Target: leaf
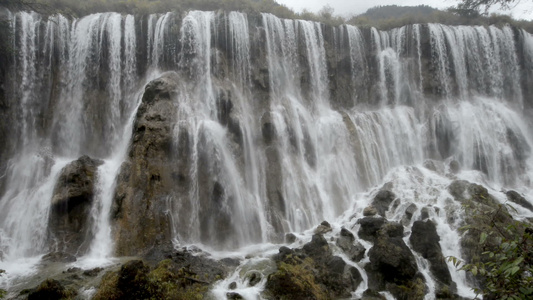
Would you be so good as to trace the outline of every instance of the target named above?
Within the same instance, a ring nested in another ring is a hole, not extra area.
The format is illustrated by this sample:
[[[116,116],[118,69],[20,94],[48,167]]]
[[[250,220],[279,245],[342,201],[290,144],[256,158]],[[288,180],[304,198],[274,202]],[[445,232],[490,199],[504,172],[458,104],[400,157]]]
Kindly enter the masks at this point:
[[[524,257],[518,257],[513,263],[513,265],[518,266],[524,259]]]
[[[480,238],[480,242],[478,243],[483,244],[484,244],[488,236],[487,233],[483,232],[482,231]]]
[[[475,276],[477,275],[478,271],[477,267],[475,266],[471,269],[471,273]]]

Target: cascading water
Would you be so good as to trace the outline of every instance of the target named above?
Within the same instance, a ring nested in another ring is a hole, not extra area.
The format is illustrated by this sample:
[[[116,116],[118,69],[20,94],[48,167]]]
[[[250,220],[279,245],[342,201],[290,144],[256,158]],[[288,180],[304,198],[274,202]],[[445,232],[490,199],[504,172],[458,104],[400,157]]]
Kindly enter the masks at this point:
[[[172,166],[180,171],[160,206],[169,220],[171,237],[176,246],[198,243],[215,250],[233,250],[253,244],[278,243],[286,232],[296,232],[309,239],[309,229],[323,220],[335,221],[334,229],[354,224],[353,217],[361,214],[380,185],[391,181],[400,200],[386,216],[410,229],[414,221],[402,219],[409,205],[443,208],[428,212],[436,223],[444,255],[462,256],[457,247],[459,223],[450,222],[449,213],[461,205],[451,205],[446,190],[452,179],[423,167],[424,160],[457,161],[464,170],[455,176],[489,185],[495,192],[501,188],[513,188],[530,196],[532,134],[528,128],[533,58],[533,36],[516,28],[446,26],[437,24],[411,25],[385,32],[346,25],[331,29],[316,22],[280,19],[267,13],[252,19],[240,12],[223,13],[192,11],[180,17],[175,13],[137,17],[106,12],[71,20],[60,15],[47,17],[25,12],[10,15],[13,32],[12,80],[6,85],[16,130],[10,137],[14,150],[6,161],[0,205],[0,268],[16,275],[12,264],[56,250],[49,236],[49,218],[54,190],[63,168],[83,154],[103,160],[97,172],[88,236],[77,254],[88,266],[113,255],[116,242],[124,249],[114,232],[120,230],[115,206],[121,206],[115,191],[124,160],[132,164],[131,133],[140,115],[142,84],[166,71],[176,71],[178,89],[171,95],[175,117],[170,121]],[[417,255],[417,263],[434,298],[436,287],[423,257]],[[463,276],[452,269],[461,295],[470,295]],[[262,288],[247,290],[243,287],[242,295],[258,293]],[[531,212],[519,209],[519,216],[529,216]],[[213,292],[224,296],[224,287]],[[411,220],[421,216],[418,208]],[[160,123],[156,115],[147,116]]]
[[[52,16],[44,22],[39,15],[22,12],[13,16],[14,29],[21,32],[14,36],[17,53],[13,60],[16,67],[13,72],[22,80],[23,88],[14,89],[14,93],[22,99],[15,108],[22,112],[20,122],[13,128],[20,128],[17,154],[7,161],[6,191],[1,197],[1,247],[2,267],[11,276],[29,271],[20,265],[37,255],[41,255],[54,248],[55,242],[49,240],[49,214],[52,197],[61,169],[84,153],[105,158],[104,164],[98,169],[95,197],[92,210],[92,227],[90,251],[80,250],[79,255],[88,254],[91,258],[101,259],[112,255],[112,247],[108,217],[113,194],[113,183],[128,146],[129,137],[125,132],[131,131],[132,113],[139,100],[135,58],[136,40],[133,16],[123,17],[119,14],[97,14],[72,22],[61,16]],[[86,102],[87,97],[93,97],[97,86],[105,82],[99,98]],[[108,79],[101,78],[103,70]],[[40,22],[46,23],[43,31]],[[35,63],[41,59],[45,64]]]

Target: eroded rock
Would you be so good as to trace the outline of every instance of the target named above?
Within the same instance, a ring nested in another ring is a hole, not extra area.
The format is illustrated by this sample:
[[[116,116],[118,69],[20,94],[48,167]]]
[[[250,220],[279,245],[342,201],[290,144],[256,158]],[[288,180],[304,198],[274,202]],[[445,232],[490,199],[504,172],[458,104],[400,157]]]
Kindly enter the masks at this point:
[[[424,258],[428,260],[430,264],[430,270],[440,286],[439,288],[449,290],[455,293],[455,285],[452,280],[449,270],[439,244],[440,238],[437,232],[435,224],[432,221],[428,220],[426,221],[416,221],[413,223],[411,235],[409,240],[414,250],[421,254]]]
[[[50,241],[52,249],[59,251],[67,252],[71,254],[83,254],[87,249],[91,226],[90,225],[90,212],[93,202],[97,177],[97,168],[104,162],[85,156],[83,156],[78,159],[70,163],[63,168],[56,183],[53,194],[49,218],[49,226],[48,237]]]

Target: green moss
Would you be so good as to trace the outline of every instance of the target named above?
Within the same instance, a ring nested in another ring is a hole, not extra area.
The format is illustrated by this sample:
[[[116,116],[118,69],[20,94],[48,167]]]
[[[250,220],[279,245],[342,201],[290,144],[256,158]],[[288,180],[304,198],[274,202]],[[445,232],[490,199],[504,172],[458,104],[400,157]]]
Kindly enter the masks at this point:
[[[426,287],[423,280],[419,278],[416,279],[416,280],[408,282],[407,284],[403,285],[399,285],[398,287],[400,291],[399,295],[395,295],[399,298],[404,299],[415,300],[419,300],[424,299],[426,292]]]
[[[295,299],[299,297],[309,299],[328,299],[329,297],[323,286],[319,285],[316,281],[315,273],[313,272],[315,264],[313,260],[308,257],[304,259],[289,255],[285,261],[279,263],[277,271],[271,274],[268,279],[267,288],[273,295],[275,295],[281,299]]]
[[[189,300],[203,299],[208,290],[208,283],[200,280],[198,275],[191,272],[185,268],[176,269],[174,263],[169,259],[160,262],[156,268],[148,274],[149,289],[152,299],[166,299]]]
[[[98,291],[93,299],[97,300],[110,299],[128,299],[136,295],[142,295],[144,299],[198,300],[203,299],[208,291],[210,283],[199,278],[203,277],[195,274],[186,268],[178,268],[172,260],[168,259],[160,262],[156,268],[145,274],[144,279],[135,281],[135,295],[131,294],[121,289],[119,285],[119,279],[120,275],[119,271],[113,272],[109,272],[103,277]]]
[[[107,272],[103,277],[99,288],[97,292],[93,298],[93,300],[103,300],[107,299],[112,300],[121,298],[122,294],[118,288],[117,289],[119,276],[117,272]]]

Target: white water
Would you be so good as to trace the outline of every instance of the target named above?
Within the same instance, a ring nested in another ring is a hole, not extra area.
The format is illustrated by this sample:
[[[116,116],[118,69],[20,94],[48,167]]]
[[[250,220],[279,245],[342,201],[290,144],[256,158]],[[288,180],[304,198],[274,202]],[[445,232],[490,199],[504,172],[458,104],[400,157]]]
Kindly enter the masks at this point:
[[[16,51],[14,85],[19,86],[11,96],[19,100],[18,152],[9,159],[5,177],[0,178],[7,188],[0,200],[0,269],[6,269],[8,276],[0,285],[7,286],[16,276],[35,271],[34,265],[48,249],[46,238],[50,198],[62,167],[85,153],[104,162],[98,169],[96,195],[92,209],[92,239],[88,250],[77,264],[83,267],[104,264],[113,256],[110,215],[117,174],[126,156],[135,115],[145,80],[156,78],[161,71],[175,67],[181,79],[176,103],[175,147],[188,147],[191,185],[186,194],[167,198],[168,213],[172,217],[174,241],[181,245],[200,243],[214,251],[231,249],[241,256],[252,243],[266,246],[267,250],[257,250],[258,258],[244,262],[233,275],[215,288],[214,294],[223,296],[230,281],[238,281],[238,293],[252,300],[264,285],[248,288],[241,274],[245,268],[258,268],[277,247],[266,243],[279,240],[285,232],[297,232],[302,240],[310,239],[312,227],[327,219],[338,231],[342,225],[356,231],[354,214],[359,217],[380,185],[391,180],[401,203],[387,217],[401,222],[406,208],[413,202],[419,207],[412,220],[420,216],[421,206],[440,207],[440,211],[430,210],[430,217],[437,225],[444,256],[459,256],[457,223],[449,223],[449,213],[459,209],[446,192],[450,174],[432,172],[421,166],[425,159],[457,160],[464,170],[457,177],[487,185],[495,195],[502,188],[515,188],[527,196],[533,194],[530,190],[532,137],[523,108],[529,100],[522,94],[520,66],[512,28],[428,25],[430,53],[423,53],[423,24],[383,32],[372,28],[366,38],[361,29],[349,25],[332,31],[336,45],[346,45],[352,86],[344,109],[335,109],[330,88],[332,78],[328,68],[328,34],[318,22],[283,20],[265,13],[258,22],[262,27],[253,29],[245,13],[190,12],[184,16],[178,31],[173,13],[147,16],[145,45],[138,41],[135,16],[112,13],[97,14],[70,21],[59,15],[44,21],[39,15],[21,12],[13,15]],[[267,96],[256,93],[254,61],[258,48],[265,53]],[[522,30],[524,65],[533,67],[533,37]],[[450,268],[461,295],[472,296],[462,274]],[[434,287],[425,260],[417,258],[431,291]],[[210,196],[216,186],[223,190],[217,207],[211,207]],[[262,129],[268,122],[274,133],[271,143],[264,141]],[[226,117],[219,111],[224,99],[231,101],[231,110]],[[136,50],[146,46],[146,57],[138,58]],[[138,73],[142,61],[146,61],[146,74]],[[427,73],[425,58],[436,73]],[[436,77],[436,85],[429,88],[431,75]],[[254,43],[259,31],[265,39]],[[363,271],[363,263],[349,263]],[[521,217],[532,213],[518,208]],[[224,39],[226,50],[220,49],[220,39]],[[52,84],[60,89],[51,96]],[[226,229],[224,237],[219,235],[220,226]],[[43,55],[43,66],[34,63]],[[226,26],[222,38],[218,26]],[[53,67],[54,77],[46,72]]]

